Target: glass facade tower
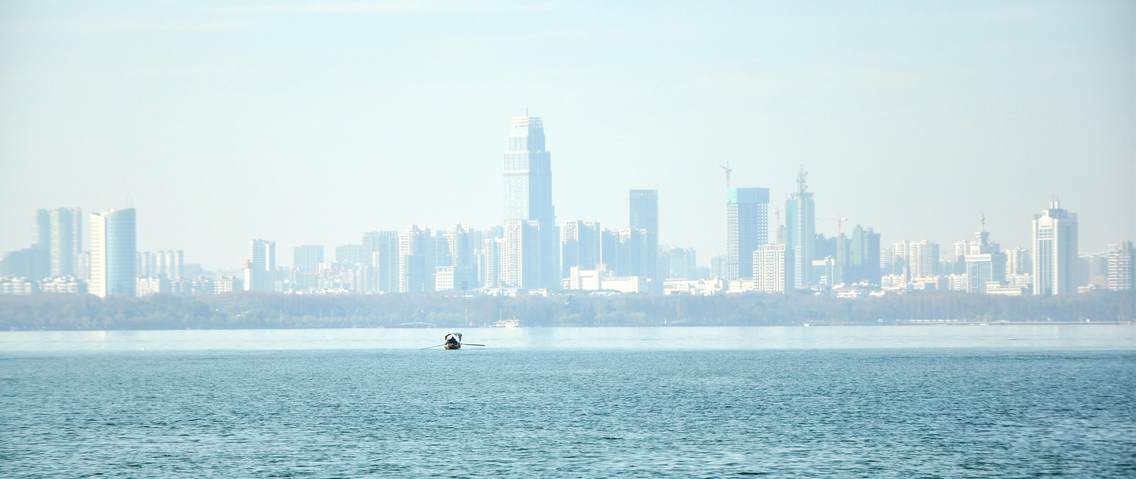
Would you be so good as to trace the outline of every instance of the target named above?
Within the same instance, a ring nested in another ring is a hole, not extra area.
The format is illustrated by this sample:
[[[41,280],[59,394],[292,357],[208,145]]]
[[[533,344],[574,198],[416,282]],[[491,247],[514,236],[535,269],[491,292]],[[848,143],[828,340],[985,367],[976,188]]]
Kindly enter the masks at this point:
[[[727,250],[724,277],[728,280],[753,278],[753,252],[768,242],[768,214],[769,192],[768,188],[731,188],[729,192],[727,206]]]
[[[657,271],[658,231],[658,190],[632,189],[629,193],[629,222],[631,229],[640,229],[646,232],[646,242],[643,260],[638,275],[649,280],[651,290],[661,291],[661,284],[658,279]]]
[[[546,148],[542,118],[527,116],[513,118],[504,156],[504,218],[507,224],[519,221],[537,230],[528,232],[535,236],[540,247],[524,249],[525,259],[506,255],[506,261],[514,261],[518,264],[506,265],[505,271],[520,271],[523,264],[526,274],[514,276],[519,282],[508,286],[522,288],[555,288],[559,283],[559,236],[552,199],[550,153]]]
[[[815,207],[812,193],[807,191],[806,173],[802,166],[798,176],[798,190],[791,194],[786,204],[786,226],[785,233],[791,269],[791,284],[795,289],[808,289],[812,283],[810,276],[811,268],[815,253]]]
[[[134,296],[136,291],[136,262],[137,258],[136,237],[136,217],[134,209],[123,209],[97,213],[92,213],[89,219],[90,252],[91,256],[89,292],[98,297],[117,296]]]

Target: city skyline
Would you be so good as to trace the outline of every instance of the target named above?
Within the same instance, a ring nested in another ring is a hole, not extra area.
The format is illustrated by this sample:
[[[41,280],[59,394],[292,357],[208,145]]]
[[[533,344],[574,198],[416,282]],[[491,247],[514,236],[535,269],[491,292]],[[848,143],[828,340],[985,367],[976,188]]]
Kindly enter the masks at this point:
[[[113,208],[94,213],[90,216],[83,215],[84,207],[37,208],[33,213],[33,220],[30,225],[32,233],[30,244],[26,243],[22,247],[6,251],[0,251],[0,255],[34,249],[45,249],[44,268],[45,276],[71,276],[84,251],[79,245],[86,246],[91,236],[91,218],[104,212],[131,211],[132,216],[137,208]],[[767,209],[770,201],[768,188],[745,187],[728,189],[722,217],[726,218],[727,230],[723,253],[711,256],[700,252],[701,259],[696,265],[705,267],[710,265],[710,259],[721,258],[728,272],[730,259],[731,223],[738,195],[745,194],[760,208],[752,213],[757,215],[757,219],[752,226],[747,226],[745,230],[749,238],[747,246],[753,250],[738,252],[738,257],[748,256],[765,244],[785,243],[792,250],[793,235],[789,234],[784,238],[779,238],[778,234],[783,234],[794,221],[789,218],[782,218],[780,222],[769,222]],[[452,234],[452,231],[445,231],[454,227],[494,229],[506,227],[513,218],[507,218],[500,223],[487,225],[472,225],[468,223],[458,222],[443,226],[424,225],[415,223],[396,228],[371,230],[358,232],[355,238],[341,243],[298,244],[287,248],[294,261],[273,263],[306,271],[313,269],[312,265],[338,257],[340,248],[360,247],[367,251],[377,250],[378,246],[367,245],[370,236],[386,233],[397,234],[410,228],[416,231],[434,232]],[[568,226],[576,228],[583,224],[593,229],[592,233],[597,235],[601,232],[626,233],[630,225],[636,222],[635,215],[636,195],[649,195],[650,212],[658,216],[658,190],[629,189],[630,203],[627,219],[614,229],[608,229],[611,225],[583,219],[558,219],[555,224],[558,264],[563,264],[562,252],[559,246],[569,239],[561,233],[562,228]],[[880,237],[878,226],[848,223],[849,218],[840,218],[841,223],[855,224],[855,228],[842,231],[827,231],[819,227],[823,223],[814,219],[815,229],[807,228],[818,238],[834,239],[842,232],[847,241],[856,241],[856,231],[865,228]],[[1041,215],[1033,214],[1033,226],[1026,232],[1031,235],[1032,241],[1023,245],[1009,246],[999,241],[999,245],[1011,249],[1006,252],[1019,250],[1030,251],[1037,247],[1036,238],[1037,219],[1053,211],[1066,211],[1052,205],[1060,204],[1055,194],[1049,202],[1050,207],[1043,210]],[[930,244],[936,247],[934,258],[946,258],[945,251],[940,257],[938,245],[957,244],[961,241],[957,239],[970,234],[956,235],[955,240],[945,241],[916,237],[896,240],[893,249],[910,245]],[[1082,248],[1076,234],[1071,251],[1075,254],[1086,254],[1098,252],[1106,252],[1113,246],[1132,241],[1127,238],[1117,238],[1109,241],[1100,248]],[[785,199],[787,207],[796,202],[799,194],[806,188],[804,177],[806,173],[803,169],[796,174],[798,190]],[[193,264],[212,270],[223,271],[231,271],[242,269],[231,265],[211,265],[195,260]],[[974,234],[978,241],[985,241],[989,234],[986,217],[983,213],[980,218],[980,231]],[[685,245],[656,240],[654,244],[656,253],[664,248],[683,248]],[[180,255],[186,248],[180,244],[175,247],[161,249],[138,246],[137,252],[154,251],[162,254],[165,249],[176,249]],[[67,237],[67,232],[61,233],[60,229],[78,229],[81,221],[83,226],[81,237]],[[61,248],[73,248],[72,256],[70,260],[60,260]],[[245,241],[271,243],[273,251],[277,242],[273,240],[254,239]],[[60,271],[60,261],[65,264],[71,262],[70,270]],[[295,259],[302,255],[306,258],[301,267]],[[794,277],[793,266],[787,272],[789,279]],[[1076,221],[1077,214],[1073,213],[1075,232],[1079,226]],[[536,231],[537,220],[530,220],[534,231]],[[814,278],[805,278],[801,284],[806,284]],[[919,276],[919,268],[909,275]],[[854,251],[849,259],[855,262],[856,258]],[[814,252],[809,260],[820,258]],[[727,272],[722,276],[728,279],[733,276]],[[332,251],[334,255],[326,255],[324,251]],[[742,278],[751,276],[747,274],[737,275]],[[245,255],[243,261],[247,261],[249,256]],[[653,273],[642,273],[649,277]],[[808,191],[810,201],[812,191]],[[793,258],[794,254],[790,253],[788,257]],[[789,211],[793,208],[787,208],[783,211]],[[780,209],[777,214],[784,214]],[[602,224],[603,230],[597,229]],[[357,242],[362,236],[362,243]],[[317,259],[311,259],[313,254]],[[658,222],[656,217],[654,224]],[[645,235],[647,230],[643,229]]]
[[[0,0],[0,356],[5,440],[0,476],[640,477],[815,476],[1129,477],[1136,445],[1136,151],[1136,0],[773,1],[769,0]]]
[[[361,231],[401,229],[407,225],[490,225],[500,223],[499,161],[508,118],[530,108],[556,130],[547,147],[557,158],[552,186],[557,217],[623,225],[628,189],[659,190],[660,244],[695,247],[703,260],[724,253],[726,222],[720,213],[723,162],[732,164],[735,184],[769,187],[773,207],[794,190],[793,175],[802,164],[809,170],[819,232],[833,234],[835,216],[877,228],[886,243],[920,237],[946,244],[987,216],[992,231],[1008,246],[1028,246],[1030,231],[1009,225],[1055,195],[1082,214],[1081,244],[1090,251],[1136,235],[1134,138],[1136,66],[1124,60],[1136,54],[1126,32],[1136,6],[1128,2],[1030,4],[1029,8],[978,3],[908,6],[704,5],[694,17],[680,5],[661,5],[649,12],[605,5],[606,18],[594,19],[583,5],[499,6],[474,25],[440,5],[348,16],[330,9],[297,26],[289,13],[203,2],[188,6],[135,3],[130,22],[109,22],[95,7],[62,9],[51,3],[5,4],[0,33],[21,55],[1,55],[0,123],[0,250],[15,250],[28,242],[27,219],[34,209],[80,206],[87,210],[140,206],[139,246],[147,250],[192,247],[194,260],[214,268],[241,262],[247,238],[273,237],[284,251],[301,244],[347,244]],[[225,54],[202,38],[221,29]],[[786,41],[813,30],[808,42]]]

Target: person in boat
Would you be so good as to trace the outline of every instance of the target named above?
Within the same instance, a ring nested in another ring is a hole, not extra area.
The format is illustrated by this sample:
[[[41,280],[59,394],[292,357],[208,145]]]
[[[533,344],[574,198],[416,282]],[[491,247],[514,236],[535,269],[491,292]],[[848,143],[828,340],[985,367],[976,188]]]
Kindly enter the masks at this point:
[[[455,335],[451,333],[452,334],[446,334],[444,337],[445,343],[448,345],[456,345],[458,344],[458,340]]]

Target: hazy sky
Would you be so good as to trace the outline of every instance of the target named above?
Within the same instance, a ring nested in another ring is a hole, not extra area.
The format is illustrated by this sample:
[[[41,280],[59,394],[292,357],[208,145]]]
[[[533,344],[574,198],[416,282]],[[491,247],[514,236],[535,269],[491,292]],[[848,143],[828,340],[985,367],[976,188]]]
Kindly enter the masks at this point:
[[[481,227],[501,222],[502,158],[510,117],[528,111],[545,119],[558,219],[592,219],[620,228],[626,225],[628,188],[659,188],[661,243],[696,247],[702,263],[725,250],[724,178],[717,165],[730,162],[736,186],[768,186],[780,205],[802,163],[816,196],[819,232],[835,231],[835,215],[878,228],[885,242],[926,238],[946,243],[971,236],[983,211],[993,239],[1007,246],[1028,245],[1031,216],[1055,194],[1079,216],[1083,251],[1136,235],[1136,1],[981,2],[729,2],[414,2],[0,1],[0,252],[23,247],[31,242],[33,213],[37,207],[138,208],[140,250],[184,249],[187,261],[215,267],[239,268],[250,237],[276,239],[279,262],[290,265],[292,245],[357,243],[362,231],[417,224],[439,228],[459,221]]]

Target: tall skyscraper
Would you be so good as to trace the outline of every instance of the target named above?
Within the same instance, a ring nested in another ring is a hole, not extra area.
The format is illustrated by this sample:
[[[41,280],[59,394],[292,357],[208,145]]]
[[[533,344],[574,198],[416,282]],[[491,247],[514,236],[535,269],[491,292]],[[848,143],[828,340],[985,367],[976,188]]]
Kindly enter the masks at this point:
[[[792,284],[794,288],[801,289],[809,288],[811,281],[810,274],[812,262],[814,258],[815,222],[815,207],[812,193],[807,191],[806,172],[802,166],[799,172],[797,180],[798,190],[791,194],[786,204],[786,233],[787,253],[790,257]]]
[[[134,208],[91,213],[89,220],[89,231],[91,262],[90,266],[91,274],[88,290],[91,294],[101,297],[114,296],[134,296],[136,292],[136,214]]]
[[[244,271],[244,283],[243,287],[245,291],[266,293],[274,291],[276,268],[275,242],[262,239],[254,239],[249,241],[249,252]]]
[[[1032,248],[1033,294],[1045,296],[1076,293],[1076,286],[1072,280],[1074,267],[1078,254],[1077,245],[1078,237],[1077,215],[1061,208],[1059,202],[1054,199],[1049,207],[1035,216],[1032,222]]]
[[[550,152],[546,150],[542,118],[527,116],[513,118],[504,159],[504,217],[506,221],[536,222],[538,248],[529,248],[538,252],[525,270],[533,274],[531,283],[523,287],[534,288],[556,288],[559,284],[559,236],[552,199]],[[521,264],[506,265],[505,271],[521,271]],[[520,257],[505,254],[506,261],[521,261]]]
[[[724,275],[726,280],[745,279],[753,278],[752,265],[753,252],[768,242],[768,216],[769,190],[765,188],[731,188],[728,193],[727,212],[727,249]]]
[[[657,253],[658,249],[658,190],[632,189],[629,193],[629,224],[631,229],[640,229],[646,232],[646,243],[643,260],[644,264],[640,268],[639,276],[649,280],[651,291],[661,291],[661,283],[658,277]]]

